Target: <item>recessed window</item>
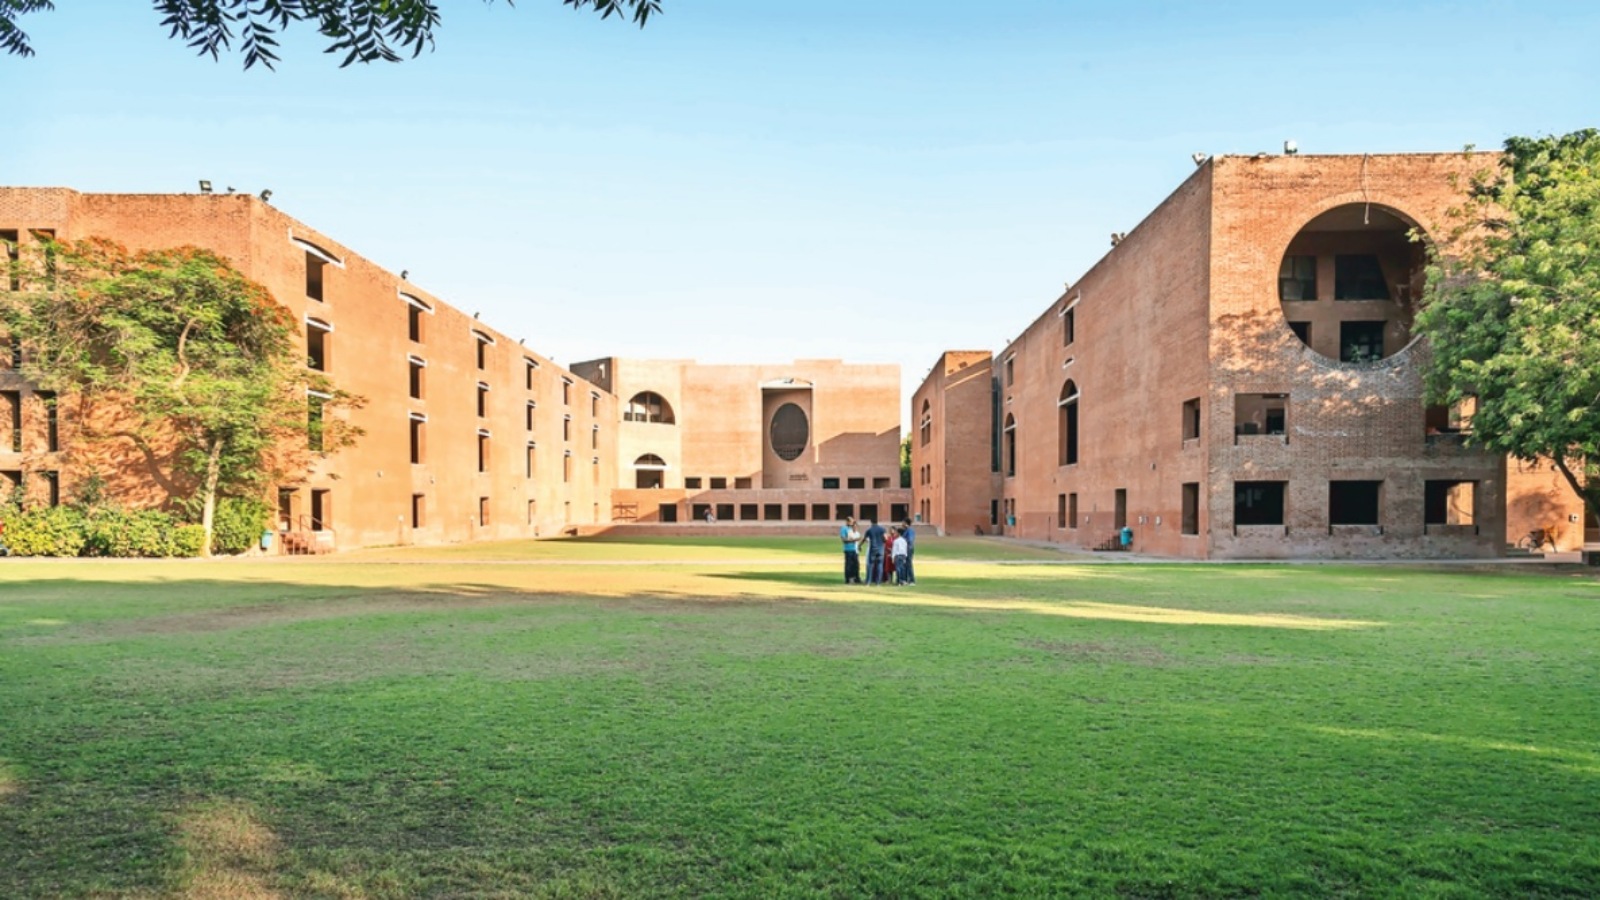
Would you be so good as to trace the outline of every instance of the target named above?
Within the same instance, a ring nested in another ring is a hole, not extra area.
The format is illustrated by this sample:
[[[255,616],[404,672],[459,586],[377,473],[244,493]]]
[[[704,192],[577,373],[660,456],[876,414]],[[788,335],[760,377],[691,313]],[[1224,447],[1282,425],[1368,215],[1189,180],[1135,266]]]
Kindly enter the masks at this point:
[[[596,419],[599,415],[599,406],[600,398],[599,393],[591,392],[591,417]]]
[[[308,448],[313,451],[321,452],[324,448],[324,407],[327,401],[332,399],[331,395],[313,391],[307,391],[308,413]]]
[[[1182,440],[1186,441],[1199,439],[1200,433],[1200,398],[1194,398],[1184,402],[1182,409]]]
[[[476,342],[476,355],[475,359],[477,369],[482,370],[487,369],[488,355],[488,347],[496,343],[495,339],[487,333],[474,329],[471,334]]]
[[[697,490],[702,489],[703,482],[701,477],[685,477],[685,488],[691,490]]]
[[[822,488],[826,490],[837,490],[840,486],[840,479],[836,477],[824,477],[822,480]]]
[[[425,333],[424,316],[432,313],[432,307],[420,299],[403,291],[397,291],[398,297],[406,303],[409,340],[414,343],[424,343]]]
[[[1431,526],[1463,526],[1476,524],[1477,483],[1473,481],[1455,480],[1426,480],[1424,484],[1424,524]]]
[[[415,464],[422,464],[425,460],[425,431],[426,417],[419,414],[413,413],[409,417],[410,463]]]
[[[1380,521],[1380,499],[1382,482],[1366,480],[1335,480],[1329,482],[1329,521],[1331,525],[1377,525]]]
[[[1285,524],[1284,501],[1287,483],[1282,481],[1235,482],[1234,520],[1236,525],[1244,526],[1257,525],[1281,525]]]
[[[1285,435],[1289,399],[1287,394],[1280,393],[1264,394],[1242,394],[1236,394],[1236,415],[1235,436],[1276,435]]]
[[[875,489],[887,489],[891,487],[891,479],[887,477],[874,477],[872,487]]]
[[[525,430],[531,432],[535,431],[535,426],[537,405],[535,401],[527,401],[525,409]]]
[[[331,333],[334,327],[325,321],[307,316],[305,320],[307,345],[307,365],[311,370],[326,372],[330,371]]]
[[[921,411],[921,423],[919,429],[920,445],[925,446],[931,442],[931,435],[932,421],[930,401],[924,399]]]
[[[1279,285],[1280,301],[1313,301],[1317,299],[1316,282],[1316,257],[1312,255],[1286,255],[1280,266]]]
[[[480,496],[478,505],[479,509],[478,518],[480,526],[488,526],[490,523],[490,502],[488,496]]]
[[[305,255],[305,262],[306,266],[305,291],[308,298],[319,302],[324,300],[324,271],[326,264],[324,260],[308,250]]]
[[[655,454],[644,454],[637,458],[633,465],[636,475],[636,488],[643,489],[657,489],[664,487],[664,474],[667,468],[667,464],[663,458]]]
[[[536,386],[536,375],[540,367],[538,362],[531,359],[525,358],[525,388],[530,391],[534,390]]]
[[[748,477],[741,477],[734,479],[734,489],[745,490],[751,489],[753,485],[752,479]]]
[[[1308,321],[1289,321],[1288,325],[1292,333],[1303,343],[1308,346],[1312,346],[1312,323]]]
[[[572,470],[572,454],[570,450],[566,450],[563,456],[563,483],[571,482]]]
[[[45,414],[46,436],[46,451],[51,452],[56,452],[60,450],[59,439],[59,416],[57,395],[52,392],[41,392],[36,393]]]
[[[525,478],[530,479],[534,478],[537,467],[537,447],[536,443],[531,441],[527,443],[525,450]]]
[[[599,449],[599,444],[600,426],[597,424],[592,426],[591,433],[591,449]]]
[[[1058,399],[1058,466],[1076,465],[1079,459],[1079,389],[1071,379],[1064,383]],[[1014,446],[1009,452],[1014,458]]]
[[[1067,527],[1075,530],[1078,526],[1078,494],[1074,492],[1067,495]]]
[[[1387,300],[1391,299],[1386,279],[1378,256],[1370,254],[1335,255],[1335,300]]]
[[[413,494],[411,505],[411,525],[412,529],[419,529],[425,526],[426,498],[424,494]]]
[[[569,442],[573,439],[571,435],[572,429],[572,419],[570,415],[563,416],[562,433],[562,438],[564,442]]]
[[[1014,414],[1007,414],[1002,428],[1004,460],[1004,472],[1007,477],[1014,477],[1016,473],[1017,459],[1017,424]]]
[[[413,356],[408,358],[408,389],[410,398],[420,400],[425,398],[425,375],[426,361],[420,358]]]
[[[490,459],[490,446],[491,434],[486,430],[479,430],[477,444],[478,450],[478,472],[485,473],[489,471]]]
[[[1065,529],[1067,526],[1067,495],[1063,493],[1057,495],[1057,512],[1056,516],[1058,529]]]
[[[861,477],[851,477],[847,479],[847,489],[858,490],[865,489],[865,478]]]
[[[477,385],[476,396],[476,412],[478,417],[482,418],[487,416],[487,410],[489,390],[488,384],[480,381]]]
[[[674,424],[673,411],[663,397],[653,392],[641,392],[634,395],[628,402],[623,415],[623,421],[668,424]]]
[[[1340,323],[1340,362],[1370,362],[1384,358],[1384,341],[1385,321],[1345,321]]]
[[[1013,386],[1015,380],[1014,363],[1014,356],[1006,358],[1004,366],[1005,376],[1005,383],[1007,387]]]
[[[573,383],[570,379],[562,378],[562,401],[563,405],[570,405],[571,399],[571,390]]]
[[[1186,535],[1198,535],[1199,531],[1198,523],[1199,483],[1184,483],[1181,487],[1182,491],[1181,534]]]
[[[724,477],[713,477],[709,479],[709,488],[715,490],[727,489],[727,479]]]

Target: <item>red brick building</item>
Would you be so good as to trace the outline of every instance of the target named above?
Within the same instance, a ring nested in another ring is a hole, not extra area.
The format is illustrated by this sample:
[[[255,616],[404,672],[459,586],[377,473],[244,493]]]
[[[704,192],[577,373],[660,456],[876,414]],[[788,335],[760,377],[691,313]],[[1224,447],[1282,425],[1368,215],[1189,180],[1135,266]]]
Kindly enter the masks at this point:
[[[268,290],[300,322],[308,363],[368,402],[349,416],[366,432],[357,445],[326,456],[302,477],[276,487],[279,526],[288,540],[317,548],[442,542],[543,535],[609,521],[618,415],[614,396],[444,302],[251,195],[87,195],[66,189],[0,188],[0,238],[23,247],[40,238],[109,238],[136,250],[192,245],[214,250]],[[109,477],[119,497],[142,505],[167,500],[146,465],[126,442],[78,442],[69,405],[57,416],[15,369],[9,353],[0,365],[0,479],[25,485],[33,502],[57,502],[71,496],[77,481],[91,469]]]
[[[899,480],[899,367],[806,360],[781,365],[715,366],[682,361],[596,360],[563,369],[520,342],[429,294],[255,197],[244,195],[101,195],[62,189],[0,188],[0,239],[20,253],[42,239],[108,238],[136,250],[192,245],[214,250],[268,290],[299,322],[308,364],[367,402],[348,419],[366,432],[356,445],[319,458],[310,471],[275,488],[281,544],[312,549],[547,536],[602,527],[701,522],[709,511],[724,525],[791,523],[809,530],[844,515],[909,516],[910,493]],[[69,403],[59,408],[24,379],[9,351],[0,355],[0,489],[23,485],[32,503],[64,503],[90,471],[106,479],[113,495],[137,506],[170,502],[160,470],[125,441],[83,441]]]
[[[1471,411],[1426,408],[1419,363],[1427,348],[1410,333],[1411,318],[1423,284],[1424,248],[1409,235],[1434,233],[1458,195],[1452,179],[1485,162],[1459,154],[1211,157],[1133,231],[1113,236],[1111,251],[1056,299],[994,360],[989,405],[959,367],[989,365],[982,354],[946,354],[912,399],[914,487],[918,509],[938,528],[957,533],[984,526],[1019,537],[1093,548],[1129,526],[1137,549],[1160,555],[1197,558],[1490,557],[1531,527],[1560,522],[1565,550],[1582,544],[1581,505],[1544,471],[1513,472],[1509,487],[1506,460],[1462,446]],[[985,491],[992,502],[986,522],[971,523]]]

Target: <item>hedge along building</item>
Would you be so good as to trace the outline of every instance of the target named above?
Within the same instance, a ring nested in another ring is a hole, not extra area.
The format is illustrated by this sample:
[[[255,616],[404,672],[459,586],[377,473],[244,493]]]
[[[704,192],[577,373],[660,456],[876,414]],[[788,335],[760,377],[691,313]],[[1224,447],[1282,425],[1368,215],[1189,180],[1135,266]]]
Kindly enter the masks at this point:
[[[1411,319],[1424,282],[1425,247],[1409,235],[1434,233],[1460,193],[1453,180],[1485,164],[1486,155],[1269,156],[1205,158],[1195,173],[1130,233],[1113,235],[1113,249],[1053,302],[995,360],[989,405],[980,404],[969,381],[951,377],[948,353],[912,398],[912,420],[927,416],[912,450],[917,500],[943,528],[966,529],[983,488],[995,483],[988,518],[995,529],[1018,537],[1091,547],[1107,543],[1124,525],[1133,529],[1139,550],[1178,557],[1472,557],[1498,554],[1508,538],[1559,522],[1563,548],[1582,544],[1581,505],[1546,467],[1518,465],[1462,445],[1471,411],[1429,408],[1424,404],[1420,361],[1428,348],[1411,334]],[[968,421],[988,412],[982,435]]]
[[[318,459],[308,472],[275,488],[278,525],[290,540],[321,548],[537,536],[608,521],[617,417],[615,397],[251,195],[89,195],[60,188],[0,188],[0,235],[11,253],[42,239],[109,238],[136,251],[190,245],[211,249],[268,290],[299,322],[308,366],[326,372],[343,389],[366,398],[366,405],[347,414],[366,433],[355,446]],[[152,465],[124,440],[82,441],[67,404],[59,412],[15,371],[20,357],[9,348],[0,359],[0,484],[22,485],[33,502],[58,503],[91,471],[107,478],[117,496],[142,506],[166,500]],[[308,399],[308,417],[316,414],[315,397]]]
[[[654,527],[678,523],[682,530],[703,530],[709,513],[722,531],[753,523],[787,530],[796,523],[813,533],[818,521],[833,522],[845,516],[899,520],[910,515],[911,490],[900,487],[900,375],[898,366],[849,364],[836,360],[798,360],[787,364],[715,365],[687,361],[604,358],[573,364],[574,372],[616,395],[622,414],[618,430],[612,516],[615,523]]]

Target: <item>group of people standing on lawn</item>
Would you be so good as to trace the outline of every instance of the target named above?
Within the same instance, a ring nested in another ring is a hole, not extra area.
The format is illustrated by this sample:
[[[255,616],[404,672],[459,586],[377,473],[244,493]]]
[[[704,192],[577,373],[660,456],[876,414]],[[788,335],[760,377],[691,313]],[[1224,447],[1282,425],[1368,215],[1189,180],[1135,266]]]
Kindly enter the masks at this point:
[[[915,576],[913,567],[916,534],[909,517],[897,526],[882,527],[875,519],[869,520],[870,526],[865,532],[857,531],[854,517],[846,517],[839,533],[844,553],[844,576],[846,584],[882,584],[915,585]],[[860,558],[864,546],[866,555],[866,577],[863,581]]]

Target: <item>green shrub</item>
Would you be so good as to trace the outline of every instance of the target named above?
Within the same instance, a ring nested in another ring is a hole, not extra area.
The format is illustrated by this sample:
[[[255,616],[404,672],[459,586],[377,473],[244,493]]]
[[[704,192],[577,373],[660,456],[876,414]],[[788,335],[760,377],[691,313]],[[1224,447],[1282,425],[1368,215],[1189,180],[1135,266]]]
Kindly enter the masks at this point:
[[[86,541],[83,551],[84,555],[114,557],[156,557],[172,555],[170,549],[170,534],[177,524],[171,515],[160,510],[132,510],[111,506],[102,506],[88,512],[86,518]]]
[[[220,498],[214,514],[212,549],[214,553],[238,554],[256,546],[263,531],[267,528],[272,509],[269,504],[258,499],[234,498]]]
[[[195,557],[200,555],[205,543],[205,530],[203,526],[198,524],[185,524],[175,527],[170,533],[171,540],[167,546],[170,552],[166,555],[181,557]]]
[[[81,513],[71,508],[62,506],[35,509],[19,513],[7,514],[4,539],[11,552],[20,556],[48,556],[67,557],[79,555],[85,544],[85,522]]]

